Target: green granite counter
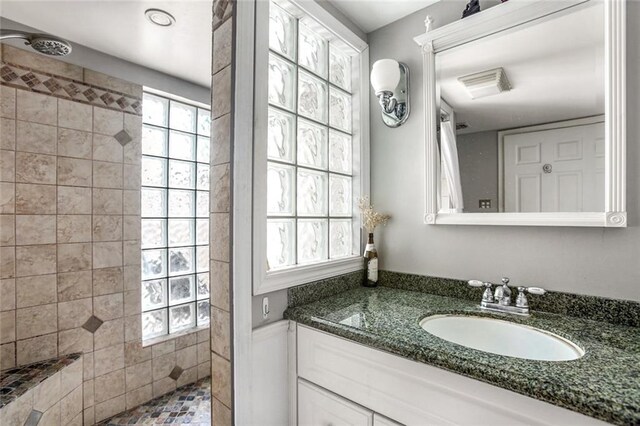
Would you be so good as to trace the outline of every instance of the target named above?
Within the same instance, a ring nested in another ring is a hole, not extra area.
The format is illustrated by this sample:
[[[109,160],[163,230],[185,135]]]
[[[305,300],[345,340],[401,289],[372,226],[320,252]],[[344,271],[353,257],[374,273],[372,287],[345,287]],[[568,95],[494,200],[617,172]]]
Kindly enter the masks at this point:
[[[621,425],[640,425],[640,328],[536,311],[531,317],[520,317],[486,313],[479,310],[477,303],[466,300],[392,288],[379,287],[374,289],[360,287],[304,305],[287,308],[284,317],[365,345],[410,359],[432,365],[609,422]],[[482,352],[445,341],[426,332],[418,324],[427,315],[458,313],[499,318],[548,330],[573,341],[584,349],[586,354],[578,360],[558,362],[525,360]]]

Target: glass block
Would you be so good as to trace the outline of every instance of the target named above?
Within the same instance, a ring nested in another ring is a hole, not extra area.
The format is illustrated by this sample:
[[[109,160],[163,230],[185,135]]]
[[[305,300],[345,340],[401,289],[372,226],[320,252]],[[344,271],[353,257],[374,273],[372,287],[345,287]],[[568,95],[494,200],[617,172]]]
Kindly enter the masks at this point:
[[[297,211],[299,216],[327,216],[327,182],[328,178],[327,173],[320,172],[304,169],[298,169],[297,180]]]
[[[300,22],[299,27],[299,42],[298,63],[307,69],[324,78],[327,78],[327,61],[328,57],[327,52],[328,45],[324,39],[309,28],[304,22]]]
[[[169,246],[173,247],[178,246],[195,245],[195,231],[194,226],[195,224],[193,219],[168,219],[168,236]]]
[[[268,158],[286,162],[293,163],[294,159],[295,139],[295,116],[279,111],[274,108],[269,108],[268,117],[268,135],[267,152]]]
[[[209,181],[210,173],[210,169],[209,165],[201,164],[197,164],[197,189],[209,191],[210,189],[210,179]]]
[[[169,160],[169,187],[174,188],[195,189],[196,179],[195,163],[175,160]]]
[[[156,186],[165,187],[167,184],[167,160],[160,158],[143,156],[141,162],[141,184],[144,186]]]
[[[329,178],[329,191],[330,195],[329,202],[329,216],[352,216],[352,206],[351,193],[352,185],[351,178],[332,174]]]
[[[169,332],[173,333],[181,330],[195,327],[196,322],[195,309],[195,302],[183,305],[175,306],[169,308]]]
[[[269,48],[292,60],[295,60],[295,48],[296,44],[295,40],[296,34],[295,28],[296,22],[295,18],[274,3],[270,1],[269,20]]]
[[[332,45],[330,46],[329,65],[329,81],[334,84],[349,92],[351,91],[351,58]]]
[[[330,259],[348,256],[352,254],[352,220],[335,219],[330,220]]]
[[[141,248],[145,249],[148,248],[152,248],[165,247],[167,239],[167,229],[166,220],[162,219],[141,219]]]
[[[306,72],[300,70],[299,77],[298,100],[298,113],[314,120],[323,123],[327,123],[327,88],[326,83]]]
[[[210,320],[210,306],[208,301],[201,301],[197,303],[197,326],[209,324]]]
[[[193,106],[174,101],[170,101],[170,127],[173,129],[194,133],[196,132],[197,114],[197,108]]]
[[[205,272],[209,271],[209,246],[197,246],[196,249],[196,272]]]
[[[297,164],[316,168],[327,169],[327,146],[328,132],[326,127],[315,124],[307,120],[299,119],[297,133]]]
[[[168,122],[169,100],[165,98],[153,95],[149,93],[143,93],[143,122],[160,126],[168,127]]]
[[[209,219],[196,219],[196,244],[209,244]]]
[[[195,300],[195,275],[189,275],[187,276],[182,276],[169,279],[169,304],[172,305],[189,302]]]
[[[211,136],[211,113],[209,110],[198,108],[197,121],[197,134],[205,136],[208,138]]]
[[[194,191],[169,189],[169,217],[193,217],[195,208]]]
[[[270,54],[269,58],[268,91],[268,99],[269,103],[276,105],[291,111],[294,111],[295,95],[295,67],[291,64]]]
[[[330,115],[329,121],[331,126],[344,131],[350,133],[352,128],[352,117],[351,96],[332,87],[331,86],[330,91],[329,107]]]
[[[197,299],[209,298],[210,292],[210,280],[209,273],[201,273],[197,275],[197,280],[196,284],[197,288]]]
[[[198,136],[197,139],[197,161],[200,162],[210,164],[210,137]]]
[[[167,212],[166,195],[167,191],[166,189],[146,188],[141,188],[141,217],[165,217]]]
[[[267,215],[293,215],[295,206],[294,167],[269,162],[267,166]]]
[[[160,279],[162,280],[143,281],[141,288],[142,310],[144,311],[167,306],[167,279]]]
[[[142,250],[142,279],[145,280],[165,277],[167,274],[167,253],[166,249],[157,249],[153,250]]]
[[[300,219],[297,224],[298,228],[298,240],[297,244],[298,252],[298,264],[327,260],[328,256],[328,224],[326,219],[319,220],[315,219]]]
[[[194,260],[194,247],[184,247],[180,248],[169,248],[169,276],[179,275],[193,273],[195,269]]]
[[[166,156],[168,151],[167,147],[168,141],[168,133],[166,129],[159,128],[147,125],[143,125],[142,136],[142,154],[158,156]]]
[[[196,139],[195,135],[190,134],[172,130],[171,129],[169,137],[169,157],[179,159],[193,161],[195,160],[195,147]]]
[[[350,136],[331,129],[329,131],[329,170],[341,173],[350,174],[352,173],[352,141]]]
[[[209,192],[203,191],[197,191],[197,204],[196,217],[209,217],[210,209]]]
[[[268,270],[275,269],[295,264],[295,219],[267,219],[267,254]]]
[[[167,334],[168,332],[167,309],[162,309],[154,311],[142,313],[142,334],[144,339],[151,338]]]

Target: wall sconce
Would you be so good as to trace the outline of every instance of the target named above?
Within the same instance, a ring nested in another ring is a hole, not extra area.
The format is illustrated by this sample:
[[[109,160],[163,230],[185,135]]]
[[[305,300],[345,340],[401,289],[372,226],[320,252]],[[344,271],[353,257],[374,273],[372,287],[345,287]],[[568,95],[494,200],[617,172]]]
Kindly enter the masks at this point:
[[[403,124],[407,119],[410,113],[409,94],[409,70],[406,64],[398,62],[392,59],[382,59],[375,62],[371,71],[370,80],[375,93],[378,98],[382,111],[381,113],[383,122],[389,127],[395,128]]]

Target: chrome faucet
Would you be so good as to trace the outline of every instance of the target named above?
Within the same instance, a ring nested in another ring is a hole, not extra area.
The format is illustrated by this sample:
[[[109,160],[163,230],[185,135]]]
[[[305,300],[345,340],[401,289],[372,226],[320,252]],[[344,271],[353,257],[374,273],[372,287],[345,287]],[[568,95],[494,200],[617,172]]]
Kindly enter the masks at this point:
[[[518,294],[516,298],[515,305],[511,305],[511,298],[512,290],[508,285],[510,281],[508,277],[502,277],[502,285],[498,285],[492,294],[492,287],[494,284],[477,280],[471,280],[467,283],[473,287],[485,287],[480,306],[481,309],[491,311],[509,313],[526,316],[530,314],[530,310],[526,293],[541,295],[547,293],[544,289],[537,287],[528,287],[518,286]]]

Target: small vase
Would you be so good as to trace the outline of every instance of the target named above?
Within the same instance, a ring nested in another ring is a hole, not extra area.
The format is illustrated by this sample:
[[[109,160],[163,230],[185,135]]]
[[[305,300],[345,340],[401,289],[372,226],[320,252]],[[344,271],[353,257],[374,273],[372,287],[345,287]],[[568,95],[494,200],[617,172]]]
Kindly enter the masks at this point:
[[[378,256],[377,251],[375,247],[373,233],[369,233],[368,240],[363,257],[364,257],[365,272],[365,276],[363,284],[366,287],[376,287],[378,284]]]

